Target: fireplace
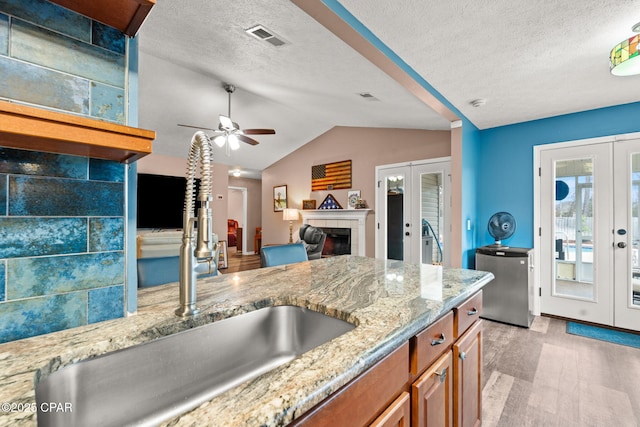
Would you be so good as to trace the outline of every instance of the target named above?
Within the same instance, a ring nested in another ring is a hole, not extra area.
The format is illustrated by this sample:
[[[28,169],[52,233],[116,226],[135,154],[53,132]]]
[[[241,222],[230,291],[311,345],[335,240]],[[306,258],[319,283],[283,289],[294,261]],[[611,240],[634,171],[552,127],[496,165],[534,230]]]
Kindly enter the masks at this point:
[[[346,228],[320,227],[327,235],[322,253],[323,256],[344,255],[351,254],[351,228]]]
[[[366,240],[366,230],[365,232],[366,218],[371,209],[326,209],[322,210],[300,210],[303,222],[319,228],[338,229],[347,228],[350,234],[349,241],[350,245],[348,253],[352,255],[365,256]]]

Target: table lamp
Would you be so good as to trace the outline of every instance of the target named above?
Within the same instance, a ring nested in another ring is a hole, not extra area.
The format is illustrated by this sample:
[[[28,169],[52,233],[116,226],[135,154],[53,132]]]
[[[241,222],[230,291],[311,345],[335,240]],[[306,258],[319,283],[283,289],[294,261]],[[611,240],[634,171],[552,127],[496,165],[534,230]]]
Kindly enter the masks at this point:
[[[289,221],[289,242],[287,243],[293,243],[292,232],[293,226],[292,222],[298,219],[298,210],[296,209],[290,209],[288,208],[283,210],[283,220],[285,221]]]

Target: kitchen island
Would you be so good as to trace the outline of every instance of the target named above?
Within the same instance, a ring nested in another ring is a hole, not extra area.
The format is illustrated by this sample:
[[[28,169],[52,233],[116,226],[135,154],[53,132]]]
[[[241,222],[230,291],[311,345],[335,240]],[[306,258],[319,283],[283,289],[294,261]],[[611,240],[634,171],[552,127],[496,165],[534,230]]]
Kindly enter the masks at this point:
[[[198,303],[201,313],[194,318],[180,319],[173,314],[178,304],[178,287],[176,283],[140,290],[136,315],[0,345],[0,402],[7,403],[0,414],[0,425],[36,425],[34,384],[53,372],[78,361],[267,306],[292,305],[308,308],[355,324],[356,328],[255,379],[247,381],[167,423],[167,425],[260,426],[285,425],[298,418],[403,345],[420,332],[476,293],[494,277],[491,273],[426,265],[416,265],[347,255],[202,279],[198,281]]]

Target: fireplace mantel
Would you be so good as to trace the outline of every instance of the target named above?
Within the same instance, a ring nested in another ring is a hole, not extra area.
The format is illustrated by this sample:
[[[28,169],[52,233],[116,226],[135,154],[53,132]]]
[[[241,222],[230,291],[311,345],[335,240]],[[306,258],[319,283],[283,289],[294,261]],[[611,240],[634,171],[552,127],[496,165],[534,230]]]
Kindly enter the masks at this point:
[[[346,219],[365,220],[371,209],[319,209],[315,210],[301,210],[299,211],[304,223],[306,223],[308,219],[325,219],[329,218],[334,219]]]
[[[299,210],[303,224],[309,223],[311,225],[322,227],[340,227],[351,228],[352,244],[351,254],[365,256],[366,244],[366,217],[372,209],[320,209],[318,210]]]

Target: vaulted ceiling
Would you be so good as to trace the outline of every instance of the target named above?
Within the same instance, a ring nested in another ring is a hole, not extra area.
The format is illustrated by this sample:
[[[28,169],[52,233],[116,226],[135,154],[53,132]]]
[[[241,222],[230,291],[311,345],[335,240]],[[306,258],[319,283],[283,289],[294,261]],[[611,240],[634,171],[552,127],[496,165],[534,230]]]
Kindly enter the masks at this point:
[[[185,158],[193,130],[176,126],[180,123],[216,128],[219,114],[227,113],[227,94],[222,87],[223,81],[237,85],[231,101],[231,117],[244,128],[276,128],[276,135],[257,136],[260,146],[243,145],[228,157],[219,149],[214,161],[253,171],[253,175],[336,125],[446,130],[450,123],[290,1],[276,0],[174,0],[158,2],[140,31],[140,126],[158,132],[153,152]],[[606,0],[575,2],[513,0],[426,2],[419,0],[342,0],[338,3],[480,129],[597,108],[640,101],[640,76],[614,77],[608,71],[608,53],[615,44],[632,35],[631,27],[640,20],[640,0]],[[245,30],[260,24],[287,43],[278,47],[249,35]],[[484,107],[472,107],[472,100],[486,99]],[[361,97],[366,92],[375,98]]]

